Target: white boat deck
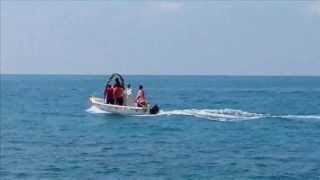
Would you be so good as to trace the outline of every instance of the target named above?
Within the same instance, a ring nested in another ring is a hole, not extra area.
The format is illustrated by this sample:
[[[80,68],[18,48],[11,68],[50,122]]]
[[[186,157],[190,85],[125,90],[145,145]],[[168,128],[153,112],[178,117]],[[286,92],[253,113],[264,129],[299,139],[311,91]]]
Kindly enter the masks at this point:
[[[103,98],[91,97],[90,96],[90,101],[92,105],[102,110],[112,113],[124,115],[136,115],[149,114],[149,107],[145,108],[133,106],[124,106],[109,104],[105,104]]]

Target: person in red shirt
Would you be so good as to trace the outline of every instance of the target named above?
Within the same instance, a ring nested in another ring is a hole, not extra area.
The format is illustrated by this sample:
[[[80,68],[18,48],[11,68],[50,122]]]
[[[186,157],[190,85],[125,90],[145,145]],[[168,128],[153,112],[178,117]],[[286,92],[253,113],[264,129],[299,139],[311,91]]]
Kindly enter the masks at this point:
[[[108,84],[105,89],[104,94],[105,103],[110,104],[114,104],[114,91],[113,87],[110,87],[112,86]]]
[[[116,84],[114,87],[114,91],[113,92],[115,100],[115,104],[119,105],[123,105],[124,101],[124,89],[120,84]]]

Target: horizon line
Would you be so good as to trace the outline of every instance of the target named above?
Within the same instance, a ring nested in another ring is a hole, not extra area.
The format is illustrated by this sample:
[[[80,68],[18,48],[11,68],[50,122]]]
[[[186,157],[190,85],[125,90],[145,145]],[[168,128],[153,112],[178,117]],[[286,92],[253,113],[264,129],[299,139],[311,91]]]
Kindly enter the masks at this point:
[[[122,75],[127,76],[243,76],[252,77],[256,76],[265,77],[320,77],[320,73],[319,75],[313,75],[301,74],[297,75],[285,74],[284,75],[278,74],[266,74],[268,75],[262,74],[249,74],[245,75],[241,74],[123,74],[119,73]],[[104,76],[113,74],[114,73],[107,74],[109,73],[103,74],[80,74],[82,73],[69,74],[65,73],[67,74],[62,73],[58,74],[50,73],[46,74],[36,73],[0,73],[0,76],[6,75],[25,76],[70,76]]]

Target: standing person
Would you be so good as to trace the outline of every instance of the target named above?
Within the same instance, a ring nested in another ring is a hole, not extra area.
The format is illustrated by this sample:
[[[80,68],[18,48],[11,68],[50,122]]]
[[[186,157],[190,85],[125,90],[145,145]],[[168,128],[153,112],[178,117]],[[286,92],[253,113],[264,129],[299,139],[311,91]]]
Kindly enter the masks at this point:
[[[110,85],[108,85],[107,92],[107,104],[114,104],[114,90],[112,86]]]
[[[132,91],[131,86],[132,85],[128,84],[126,89],[125,90],[125,96],[124,101],[125,99],[125,105],[129,106],[133,104],[135,102],[132,100],[132,96],[130,95],[132,95]]]
[[[142,84],[141,86],[140,84],[136,99],[137,106],[140,107],[145,107],[147,104],[145,97],[145,93],[144,92]]]
[[[117,79],[116,77],[114,86],[122,86],[118,77]]]
[[[126,90],[127,97],[128,95],[129,97],[132,93],[131,85],[129,84],[128,83]]]
[[[113,93],[115,100],[115,104],[119,105],[123,105],[124,101],[124,91],[123,87],[119,84],[115,84]]]
[[[111,87],[109,84],[106,84],[104,91],[104,103],[107,103],[107,96],[108,88]]]

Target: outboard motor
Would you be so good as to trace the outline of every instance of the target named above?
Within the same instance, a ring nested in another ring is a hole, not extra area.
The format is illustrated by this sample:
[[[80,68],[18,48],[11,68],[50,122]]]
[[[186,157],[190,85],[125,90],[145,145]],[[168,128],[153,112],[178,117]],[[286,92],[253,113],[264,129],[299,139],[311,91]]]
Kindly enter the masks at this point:
[[[150,114],[155,114],[159,113],[160,108],[159,107],[158,105],[154,105],[150,110]]]

